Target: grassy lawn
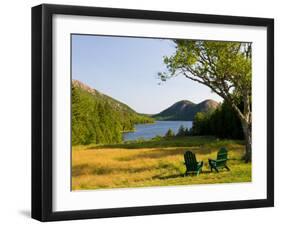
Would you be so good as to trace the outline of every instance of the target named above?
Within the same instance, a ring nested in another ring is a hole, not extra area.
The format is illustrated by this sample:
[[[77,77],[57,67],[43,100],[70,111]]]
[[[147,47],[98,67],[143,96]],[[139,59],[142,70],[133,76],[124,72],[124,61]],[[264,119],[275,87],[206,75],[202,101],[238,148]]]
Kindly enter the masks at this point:
[[[231,140],[221,140],[211,137],[174,137],[170,138],[158,138],[148,141],[141,141],[129,142],[122,144],[93,146],[95,145],[81,146],[74,146],[72,150],[72,190],[110,188],[138,187],[151,186],[183,185],[196,184],[226,183],[239,182],[251,182],[251,164],[244,163],[241,159],[243,155],[244,149],[243,141]],[[183,177],[185,170],[185,166],[183,163],[183,155],[186,150],[190,150],[196,153],[197,161],[204,161],[203,172],[198,176],[191,176]],[[208,165],[208,158],[216,159],[216,154],[218,149],[223,146],[229,149],[229,156],[228,165],[231,171],[222,170],[220,173],[210,172]]]

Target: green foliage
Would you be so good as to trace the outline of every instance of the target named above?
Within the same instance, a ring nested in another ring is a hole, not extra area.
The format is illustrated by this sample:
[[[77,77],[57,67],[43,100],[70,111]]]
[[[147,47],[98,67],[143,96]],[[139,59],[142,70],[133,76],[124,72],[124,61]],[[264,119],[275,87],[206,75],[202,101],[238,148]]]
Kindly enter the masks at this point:
[[[169,128],[165,135],[165,137],[171,137],[175,136],[175,135],[172,129]]]
[[[164,138],[162,136],[158,135],[157,135],[150,140],[152,141],[160,141]]]
[[[153,119],[147,117],[136,113],[131,109],[125,105],[111,98],[99,93],[93,94],[79,87],[72,86],[72,145],[83,144],[110,144],[122,142],[122,131],[132,131],[134,128],[134,124],[143,123],[149,123],[153,122]]]
[[[212,135],[220,138],[243,139],[243,132],[240,119],[238,117],[230,106],[224,102],[224,103],[213,112],[205,113],[201,112],[196,114],[195,118],[193,122],[192,133],[194,135]],[[243,104],[240,104],[241,109]]]
[[[120,142],[122,138],[120,131],[121,131],[123,125],[115,119],[117,117],[116,112],[114,112],[106,102],[99,101],[98,99],[93,97],[90,93],[81,89],[72,86],[72,142],[73,144],[108,143],[113,143]]]
[[[185,128],[185,135],[183,136],[188,136],[192,134],[191,131],[191,129]]]
[[[187,127],[186,129],[182,124],[179,128],[177,133],[176,136],[186,136],[188,131]]]
[[[174,40],[176,47],[176,51],[174,55],[164,57],[164,63],[167,65],[168,73],[159,73],[160,78],[164,81],[168,78],[175,76],[179,73],[184,75],[189,78],[207,85],[215,92],[221,93],[224,95],[229,94],[232,90],[231,99],[239,98],[246,95],[251,95],[251,77],[252,73],[251,64],[251,43],[230,42],[214,41],[184,40]]]
[[[233,42],[198,40],[173,40],[176,45],[176,50],[173,55],[164,57],[164,63],[166,64],[168,71],[166,72],[158,73],[159,77],[162,81],[166,81],[169,78],[179,75],[183,75],[187,78],[200,83],[210,88],[215,93],[222,97],[226,101],[227,101],[236,113],[243,125],[244,130],[243,131],[246,143],[245,156],[245,161],[247,162],[251,161],[251,155],[252,137],[251,139],[252,117],[251,101],[252,91],[252,43],[242,42]],[[243,111],[238,107],[240,100],[243,100],[244,106]],[[198,121],[205,121],[200,115]],[[195,133],[199,133],[197,132],[195,126]],[[201,123],[203,127],[204,123]]]
[[[210,114],[208,113],[198,112],[195,116],[194,118],[192,130],[193,135],[202,135],[211,134],[211,131],[209,126],[210,122],[209,117],[210,119]]]

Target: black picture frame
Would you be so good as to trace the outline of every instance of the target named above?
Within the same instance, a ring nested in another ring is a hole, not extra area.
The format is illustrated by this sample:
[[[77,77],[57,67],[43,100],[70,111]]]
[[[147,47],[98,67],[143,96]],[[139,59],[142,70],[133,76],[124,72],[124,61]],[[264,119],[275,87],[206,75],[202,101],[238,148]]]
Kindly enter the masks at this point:
[[[43,221],[71,220],[75,219],[98,218],[130,216],[140,215],[161,214],[202,211],[221,210],[266,207],[270,207],[274,206],[274,19],[230,16],[194,14],[171,12],[151,11],[111,8],[106,8],[75,6],[57,5],[43,4],[32,8],[32,218]],[[86,210],[79,210],[56,212],[52,211],[52,204],[53,200],[52,191],[52,110],[53,110],[52,99],[52,19],[55,14],[105,17],[170,21],[206,23],[229,25],[242,25],[267,27],[267,198],[265,199],[200,203],[188,204],[177,204],[121,208],[98,209]]]

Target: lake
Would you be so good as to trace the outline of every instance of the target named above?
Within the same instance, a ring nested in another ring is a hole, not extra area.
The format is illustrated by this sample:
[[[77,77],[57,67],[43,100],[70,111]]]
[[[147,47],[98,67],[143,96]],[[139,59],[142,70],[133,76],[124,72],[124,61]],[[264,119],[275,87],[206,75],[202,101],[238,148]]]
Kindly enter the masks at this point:
[[[192,121],[155,121],[155,123],[151,124],[139,124],[135,125],[135,131],[133,132],[129,132],[123,133],[123,140],[126,141],[140,139],[150,139],[158,135],[163,136],[165,135],[169,128],[173,130],[175,134],[177,133],[180,126],[182,125],[186,128],[190,129],[192,126]]]

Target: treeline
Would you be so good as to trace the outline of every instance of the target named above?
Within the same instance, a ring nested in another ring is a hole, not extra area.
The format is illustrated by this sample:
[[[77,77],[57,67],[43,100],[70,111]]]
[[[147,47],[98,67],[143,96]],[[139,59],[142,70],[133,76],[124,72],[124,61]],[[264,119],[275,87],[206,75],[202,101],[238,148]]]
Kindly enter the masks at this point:
[[[193,125],[191,129],[185,128],[182,124],[175,134],[171,128],[166,132],[165,137],[181,136],[205,136],[203,135],[211,136],[215,136],[219,138],[238,139],[243,139],[244,137],[241,122],[238,117],[230,106],[224,102],[223,104],[219,106],[216,110],[207,112],[198,112],[195,116],[193,121]],[[238,106],[242,111],[243,105],[242,103]]]
[[[99,93],[93,94],[86,91],[81,88],[72,85],[72,145],[83,144],[88,144],[92,143],[97,144],[108,144],[117,143],[122,141],[122,131],[130,131],[134,129],[134,124],[143,123],[152,123],[154,119],[137,114],[132,110],[111,98]]]
[[[193,122],[193,126],[190,132],[193,135],[212,135],[221,138],[239,139],[243,139],[244,137],[241,122],[237,115],[229,105],[224,101],[221,106],[218,107],[215,111],[204,113],[201,112],[196,114]],[[242,109],[243,107],[242,102],[238,107]]]
[[[175,136],[180,137],[187,136],[191,135],[190,131],[187,127],[186,129],[183,125],[181,125],[178,130],[177,133],[174,133],[174,132],[170,127],[167,131],[165,135],[165,137],[171,137]]]

